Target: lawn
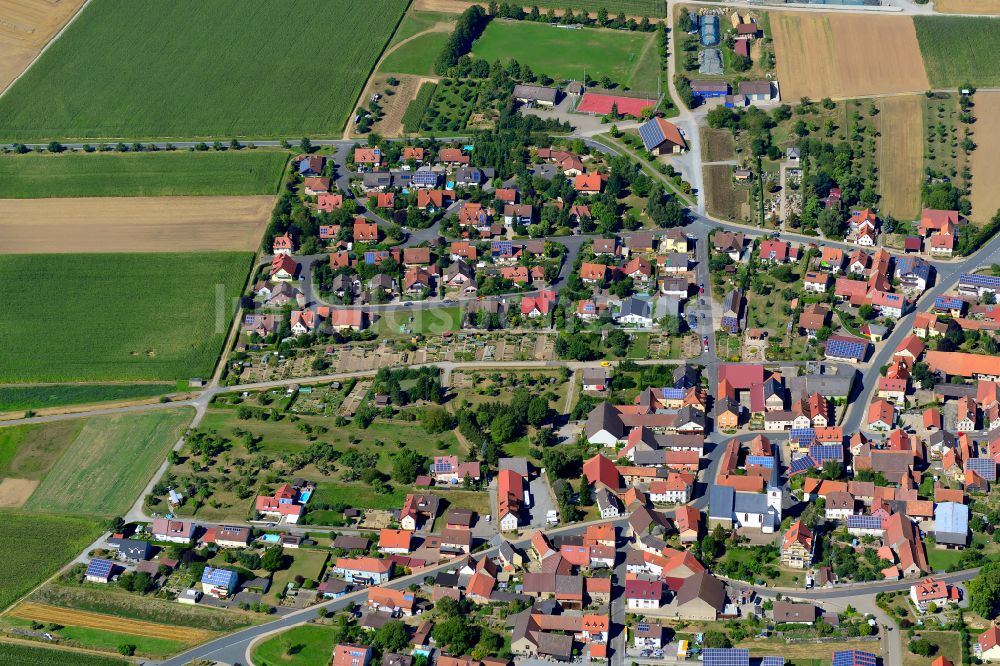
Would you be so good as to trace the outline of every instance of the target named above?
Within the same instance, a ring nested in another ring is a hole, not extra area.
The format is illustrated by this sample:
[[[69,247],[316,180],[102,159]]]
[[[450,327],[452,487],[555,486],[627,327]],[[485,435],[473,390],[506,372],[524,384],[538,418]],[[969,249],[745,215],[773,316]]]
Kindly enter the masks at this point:
[[[928,563],[934,571],[949,570],[956,565],[962,559],[963,551],[941,549],[934,547],[930,547],[926,549]]]
[[[320,578],[329,555],[329,551],[305,549],[286,550],[286,555],[294,558],[289,568],[276,571],[273,577],[272,587],[275,592],[284,590],[287,584],[292,581],[297,575],[301,575],[306,580],[316,580]]]
[[[913,638],[925,638],[937,648],[933,656],[944,656],[954,664],[960,664],[962,655],[960,634],[956,632],[932,631],[922,631],[917,627],[917,632]],[[929,659],[909,652],[904,642],[904,649],[903,666],[923,666]]]
[[[228,150],[223,152],[199,152],[189,151],[125,153],[82,153],[9,155],[0,157],[0,198],[220,195],[254,195],[275,193],[289,155],[285,151],[244,150],[238,151]]]
[[[5,581],[0,587],[0,609],[5,608],[48,578],[90,544],[103,530],[96,521],[87,518],[64,516],[29,515],[17,512],[0,511],[0,580]]]
[[[0,643],[0,666],[22,666],[26,664],[32,664],[36,666],[125,666],[130,663],[120,659],[73,651],[58,650],[45,647],[14,643]]]
[[[408,310],[387,310],[382,312],[380,317],[374,325],[373,329],[379,337],[400,336],[408,336],[412,334],[428,335],[461,330],[462,306],[452,307],[416,308]]]
[[[645,61],[649,59],[659,62],[654,33],[625,32],[602,29],[585,28],[580,30],[561,29],[544,23],[492,21],[473,46],[473,56],[490,62],[516,60],[522,65],[528,65],[536,74],[549,76],[558,80],[582,80],[585,72],[588,76],[599,81],[606,76],[619,85],[642,91],[654,91],[660,71],[658,66],[652,67]]]
[[[30,289],[11,289],[0,322],[0,382],[20,383],[101,380],[174,380],[211,375],[230,324],[235,298],[241,293],[250,266],[250,253],[247,253],[0,255],[0,283],[30,285]]]
[[[986,87],[1000,85],[1000,63],[995,55],[1000,47],[1000,19],[981,17],[972,18],[962,17],[933,17],[914,16],[913,20],[930,84],[936,88],[951,88],[967,85]]]
[[[426,76],[434,75],[434,63],[444,47],[449,37],[449,33],[444,31],[437,31],[423,34],[402,45],[387,56],[380,66],[379,71],[383,73],[410,74]]]
[[[258,666],[325,666],[329,663],[336,639],[336,629],[332,626],[324,625],[307,624],[295,627],[266,640],[258,645],[252,653],[252,662]]]
[[[80,433],[52,468],[24,506],[26,510],[46,512],[112,516],[126,513],[190,422],[193,412],[188,407],[147,413],[94,417],[87,419]]]
[[[51,407],[154,397],[175,391],[177,384],[150,383],[146,384],[76,384],[21,386],[8,386],[0,387],[0,412],[6,411],[36,409]]]
[[[332,0],[307,0],[223,2],[135,0],[102,0],[91,3],[0,101],[0,137],[13,141],[46,141],[53,138],[252,137],[339,135],[374,65],[409,4],[409,0],[367,0],[362,11],[357,4]]]

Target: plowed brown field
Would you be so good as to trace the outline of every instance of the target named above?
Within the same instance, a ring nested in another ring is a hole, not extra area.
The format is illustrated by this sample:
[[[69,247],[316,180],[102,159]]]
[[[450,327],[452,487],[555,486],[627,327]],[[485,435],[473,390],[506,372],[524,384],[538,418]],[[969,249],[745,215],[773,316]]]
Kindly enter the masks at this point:
[[[23,72],[45,45],[79,9],[85,0],[0,0],[0,92]]]
[[[778,79],[783,99],[790,102],[798,101],[803,96],[818,99],[823,97],[846,98],[896,92],[922,92],[930,88],[912,20],[908,17],[891,17],[848,14],[816,14],[772,12],[770,19],[774,40]],[[864,44],[877,46],[864,49]]]
[[[53,623],[69,626],[85,627],[140,636],[144,636],[195,643],[207,640],[217,634],[205,630],[134,620],[103,614],[29,602],[24,602],[9,612],[14,617],[35,621]]]
[[[228,251],[253,251],[258,247],[274,201],[273,196],[227,197],[130,197],[43,199],[0,199],[0,252],[7,254],[50,253]]]

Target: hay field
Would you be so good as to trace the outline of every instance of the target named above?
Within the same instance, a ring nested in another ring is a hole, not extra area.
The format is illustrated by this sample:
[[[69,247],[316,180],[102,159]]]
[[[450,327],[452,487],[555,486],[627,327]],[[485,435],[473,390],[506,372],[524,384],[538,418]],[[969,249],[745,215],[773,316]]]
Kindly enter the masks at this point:
[[[880,135],[877,152],[882,196],[882,211],[898,219],[906,220],[915,219],[920,213],[920,187],[922,176],[922,160],[924,148],[923,113],[923,97],[916,95],[883,98],[880,103],[880,113],[877,119]]]
[[[1000,14],[1000,0],[934,0],[933,7],[935,11],[946,14],[978,14],[991,15]]]
[[[6,254],[110,252],[254,251],[258,248],[274,201],[274,196],[230,197],[196,197],[127,197],[43,199],[0,199],[0,234],[4,239],[2,251]]]
[[[10,611],[11,615],[19,618],[69,626],[85,627],[127,634],[174,640],[190,643],[200,642],[215,636],[215,632],[185,627],[180,627],[112,616],[100,613],[71,609],[31,602],[24,602]]]
[[[890,17],[847,14],[815,14],[771,12],[770,19],[774,40],[778,79],[783,99],[793,102],[804,96],[816,99],[824,97],[847,98],[884,93],[925,91],[929,86],[912,20],[907,17]],[[878,49],[860,48],[861,44],[878,44]]]
[[[25,511],[105,516],[123,515],[138,497],[147,483],[189,424],[194,411],[187,407],[153,412],[93,417],[86,420],[81,431],[48,473],[23,507]]]
[[[0,0],[0,91],[4,90],[32,61],[46,44],[78,10],[85,0]]]
[[[974,140],[978,146],[971,154],[972,187],[971,192],[972,213],[970,219],[977,223],[986,223],[1000,210],[1000,188],[997,184],[1000,180],[1000,162],[997,158],[1000,153],[1000,98],[1000,92],[977,92],[974,97],[975,105],[974,111],[977,121],[974,126]]]

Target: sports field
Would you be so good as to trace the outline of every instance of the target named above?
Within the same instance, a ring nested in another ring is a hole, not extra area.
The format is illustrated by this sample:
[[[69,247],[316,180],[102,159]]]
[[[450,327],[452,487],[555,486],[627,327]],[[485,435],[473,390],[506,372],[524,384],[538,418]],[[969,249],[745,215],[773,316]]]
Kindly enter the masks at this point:
[[[0,386],[0,412],[19,410],[36,410],[46,408],[125,400],[134,400],[159,396],[177,390],[177,384],[159,383],[131,383],[127,384],[51,384],[20,386]]]
[[[585,92],[575,110],[584,113],[592,113],[600,115],[610,114],[615,106],[619,114],[632,116],[638,119],[646,107],[655,107],[657,100],[650,98],[635,98],[616,95],[608,95]]]
[[[30,63],[44,46],[75,13],[84,4],[84,0],[63,0],[59,2],[48,0],[0,0],[0,83],[0,91],[4,90]]]
[[[923,97],[916,95],[883,98],[880,102],[880,113],[875,120],[879,125],[880,137],[878,141],[877,155],[879,170],[880,187],[883,197],[881,211],[903,221],[915,219],[920,213],[920,188],[923,170],[924,135],[923,124]]]
[[[364,7],[340,0],[245,0],[241,2],[203,2],[199,0],[100,0],[91,3],[0,102],[0,137],[13,141],[46,141],[50,139],[224,137],[268,138],[340,133],[374,65],[410,0],[366,0]]]
[[[823,97],[844,98],[895,92],[924,92],[929,86],[912,20],[908,17],[873,16],[856,14],[815,14],[771,12],[769,16],[774,40],[778,79],[783,100],[797,101],[804,96],[815,100]],[[858,48],[857,44],[878,44],[877,50]]]
[[[974,137],[977,147],[971,154],[972,187],[971,192],[972,213],[969,219],[978,223],[986,223],[1000,210],[1000,158],[1000,92],[977,92],[973,98],[975,102],[974,113],[977,119],[974,127]]]
[[[11,511],[0,511],[0,580],[5,581],[0,587],[0,609],[5,608],[49,577],[95,540],[103,528],[95,521],[87,518],[64,516],[32,515]]]
[[[0,199],[0,235],[5,239],[0,250],[6,254],[65,253],[81,253],[215,251],[253,251],[258,248],[275,199],[271,194],[245,197],[115,197],[32,199]]]
[[[564,29],[541,23],[497,20],[490,23],[479,39],[474,42],[472,52],[474,57],[482,58],[491,63],[498,59],[505,62],[514,59],[523,65],[528,65],[538,75],[544,74],[558,80],[582,80],[585,73],[598,81],[605,76],[620,85],[643,91],[655,91],[660,69],[660,61],[656,46],[654,33],[625,32],[602,29]]]
[[[86,419],[81,431],[49,471],[23,508],[27,511],[84,515],[112,516],[126,513],[189,424],[193,414],[190,407],[144,413],[93,417]]]
[[[956,87],[968,84],[980,87],[1000,87],[1000,62],[996,55],[1000,47],[1000,19],[981,17],[912,17],[930,81],[935,88]]]
[[[187,151],[127,153],[79,153],[8,155],[0,157],[0,198],[177,196],[182,195],[259,195],[276,193],[284,167],[290,155],[283,151],[247,150],[227,152],[205,152]]]
[[[0,283],[21,286],[10,290],[0,318],[0,382],[13,383],[124,380],[174,380],[210,376],[229,328],[236,300],[245,284],[251,260],[250,253],[16,255],[0,256]]]

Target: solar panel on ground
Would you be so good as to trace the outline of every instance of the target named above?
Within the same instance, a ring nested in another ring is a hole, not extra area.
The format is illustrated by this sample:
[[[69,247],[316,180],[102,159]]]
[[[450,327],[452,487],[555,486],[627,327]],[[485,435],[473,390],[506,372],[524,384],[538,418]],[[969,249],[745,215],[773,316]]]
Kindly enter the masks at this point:
[[[703,661],[705,666],[749,666],[749,650],[745,648],[705,648],[703,652]]]

